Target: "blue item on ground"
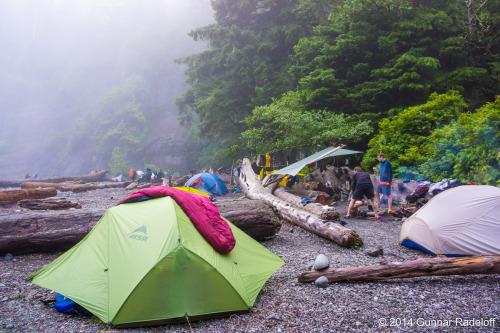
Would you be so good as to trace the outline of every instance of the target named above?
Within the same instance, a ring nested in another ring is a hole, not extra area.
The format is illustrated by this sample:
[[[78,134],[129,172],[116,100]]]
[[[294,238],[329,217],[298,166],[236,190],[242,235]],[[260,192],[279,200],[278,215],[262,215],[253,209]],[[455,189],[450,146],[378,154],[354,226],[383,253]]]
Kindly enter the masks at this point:
[[[54,304],[54,308],[60,312],[68,313],[76,309],[77,304],[75,302],[68,298],[60,294],[56,294],[56,303]]]

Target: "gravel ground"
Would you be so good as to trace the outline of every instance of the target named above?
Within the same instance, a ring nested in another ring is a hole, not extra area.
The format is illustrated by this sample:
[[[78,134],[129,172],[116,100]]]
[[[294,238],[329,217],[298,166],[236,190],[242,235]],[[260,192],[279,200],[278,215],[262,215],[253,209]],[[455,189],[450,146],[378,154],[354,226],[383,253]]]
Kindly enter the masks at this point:
[[[500,332],[500,275],[487,275],[440,277],[427,277],[359,283],[335,283],[321,289],[312,284],[302,284],[297,281],[297,274],[302,271],[320,254],[325,254],[330,260],[331,266],[338,267],[373,265],[383,260],[392,261],[414,260],[420,257],[431,257],[422,252],[396,245],[399,235],[398,228],[402,223],[386,216],[383,221],[352,219],[348,220],[348,227],[357,231],[366,243],[361,249],[346,249],[293,225],[285,223],[279,233],[272,239],[260,243],[283,258],[286,263],[265,284],[254,305],[252,313],[191,323],[192,332],[415,332]],[[57,312],[53,307],[54,294],[28,282],[24,279],[58,257],[62,253],[15,256],[11,260],[0,260],[0,332],[94,332],[112,330],[92,315],[74,314],[70,315]],[[109,208],[130,193],[122,189],[110,189],[75,194],[70,192],[57,194],[81,204],[83,208]],[[187,323],[148,328],[116,330],[123,332],[191,332],[191,327]],[[385,255],[377,258],[367,256],[364,251],[379,245],[383,246]],[[0,207],[0,215],[22,213],[17,206]],[[223,200],[241,197],[239,193],[226,196]],[[341,205],[336,209],[345,214],[346,206]]]

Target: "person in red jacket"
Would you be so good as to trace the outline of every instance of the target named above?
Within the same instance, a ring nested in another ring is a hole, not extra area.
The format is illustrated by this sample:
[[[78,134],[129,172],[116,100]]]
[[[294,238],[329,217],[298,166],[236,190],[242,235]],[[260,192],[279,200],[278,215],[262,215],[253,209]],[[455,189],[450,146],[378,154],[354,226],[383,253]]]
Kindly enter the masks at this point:
[[[136,170],[133,168],[130,170],[129,177],[132,181],[135,181],[135,177],[137,176]]]

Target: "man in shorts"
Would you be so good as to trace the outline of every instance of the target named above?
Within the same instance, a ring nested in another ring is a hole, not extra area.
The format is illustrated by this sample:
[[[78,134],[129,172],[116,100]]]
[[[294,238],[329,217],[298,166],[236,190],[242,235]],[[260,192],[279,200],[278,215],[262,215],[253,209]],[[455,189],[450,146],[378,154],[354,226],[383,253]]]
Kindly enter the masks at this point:
[[[379,169],[375,167],[372,169],[376,172],[380,172],[380,179],[375,195],[377,201],[377,205],[380,206],[380,193],[387,197],[388,213],[390,213],[392,208],[392,200],[391,191],[392,179],[393,175],[391,163],[385,159],[384,153],[379,153],[377,158],[380,163]]]
[[[367,173],[363,172],[361,167],[357,166],[354,169],[354,173],[351,179],[351,184],[352,196],[349,205],[347,213],[346,218],[350,218],[352,210],[359,207],[363,205],[363,201],[364,197],[371,201],[373,209],[377,218],[381,218],[378,216],[377,209],[378,205],[377,204],[374,197],[374,190],[372,182],[370,177]]]

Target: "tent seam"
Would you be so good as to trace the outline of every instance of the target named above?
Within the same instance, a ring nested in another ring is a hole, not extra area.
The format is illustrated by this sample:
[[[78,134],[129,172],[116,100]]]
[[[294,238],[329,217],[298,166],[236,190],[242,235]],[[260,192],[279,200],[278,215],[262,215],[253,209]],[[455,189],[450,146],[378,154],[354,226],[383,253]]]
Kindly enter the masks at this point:
[[[111,321],[115,319],[122,309],[125,304],[126,304],[130,297],[134,292],[137,288],[148,275],[155,267],[156,269],[157,264],[156,264],[151,267],[138,282],[135,287],[131,290],[129,294],[124,300],[120,307],[117,311],[115,315]],[[180,244],[179,244],[169,253],[173,253],[179,250],[179,248],[183,248],[184,247]]]
[[[223,278],[231,287],[236,293],[243,302],[245,304],[248,306],[249,306],[247,303],[236,289],[225,276],[218,271],[215,267],[202,257],[198,254],[194,252],[188,248],[184,247],[185,250],[188,251],[194,255],[198,256],[201,259],[205,262],[216,271],[219,275],[223,277]],[[242,283],[243,287],[244,287],[246,292],[248,292],[244,283]],[[238,271],[238,273],[240,273],[238,268],[236,266],[236,268]]]

